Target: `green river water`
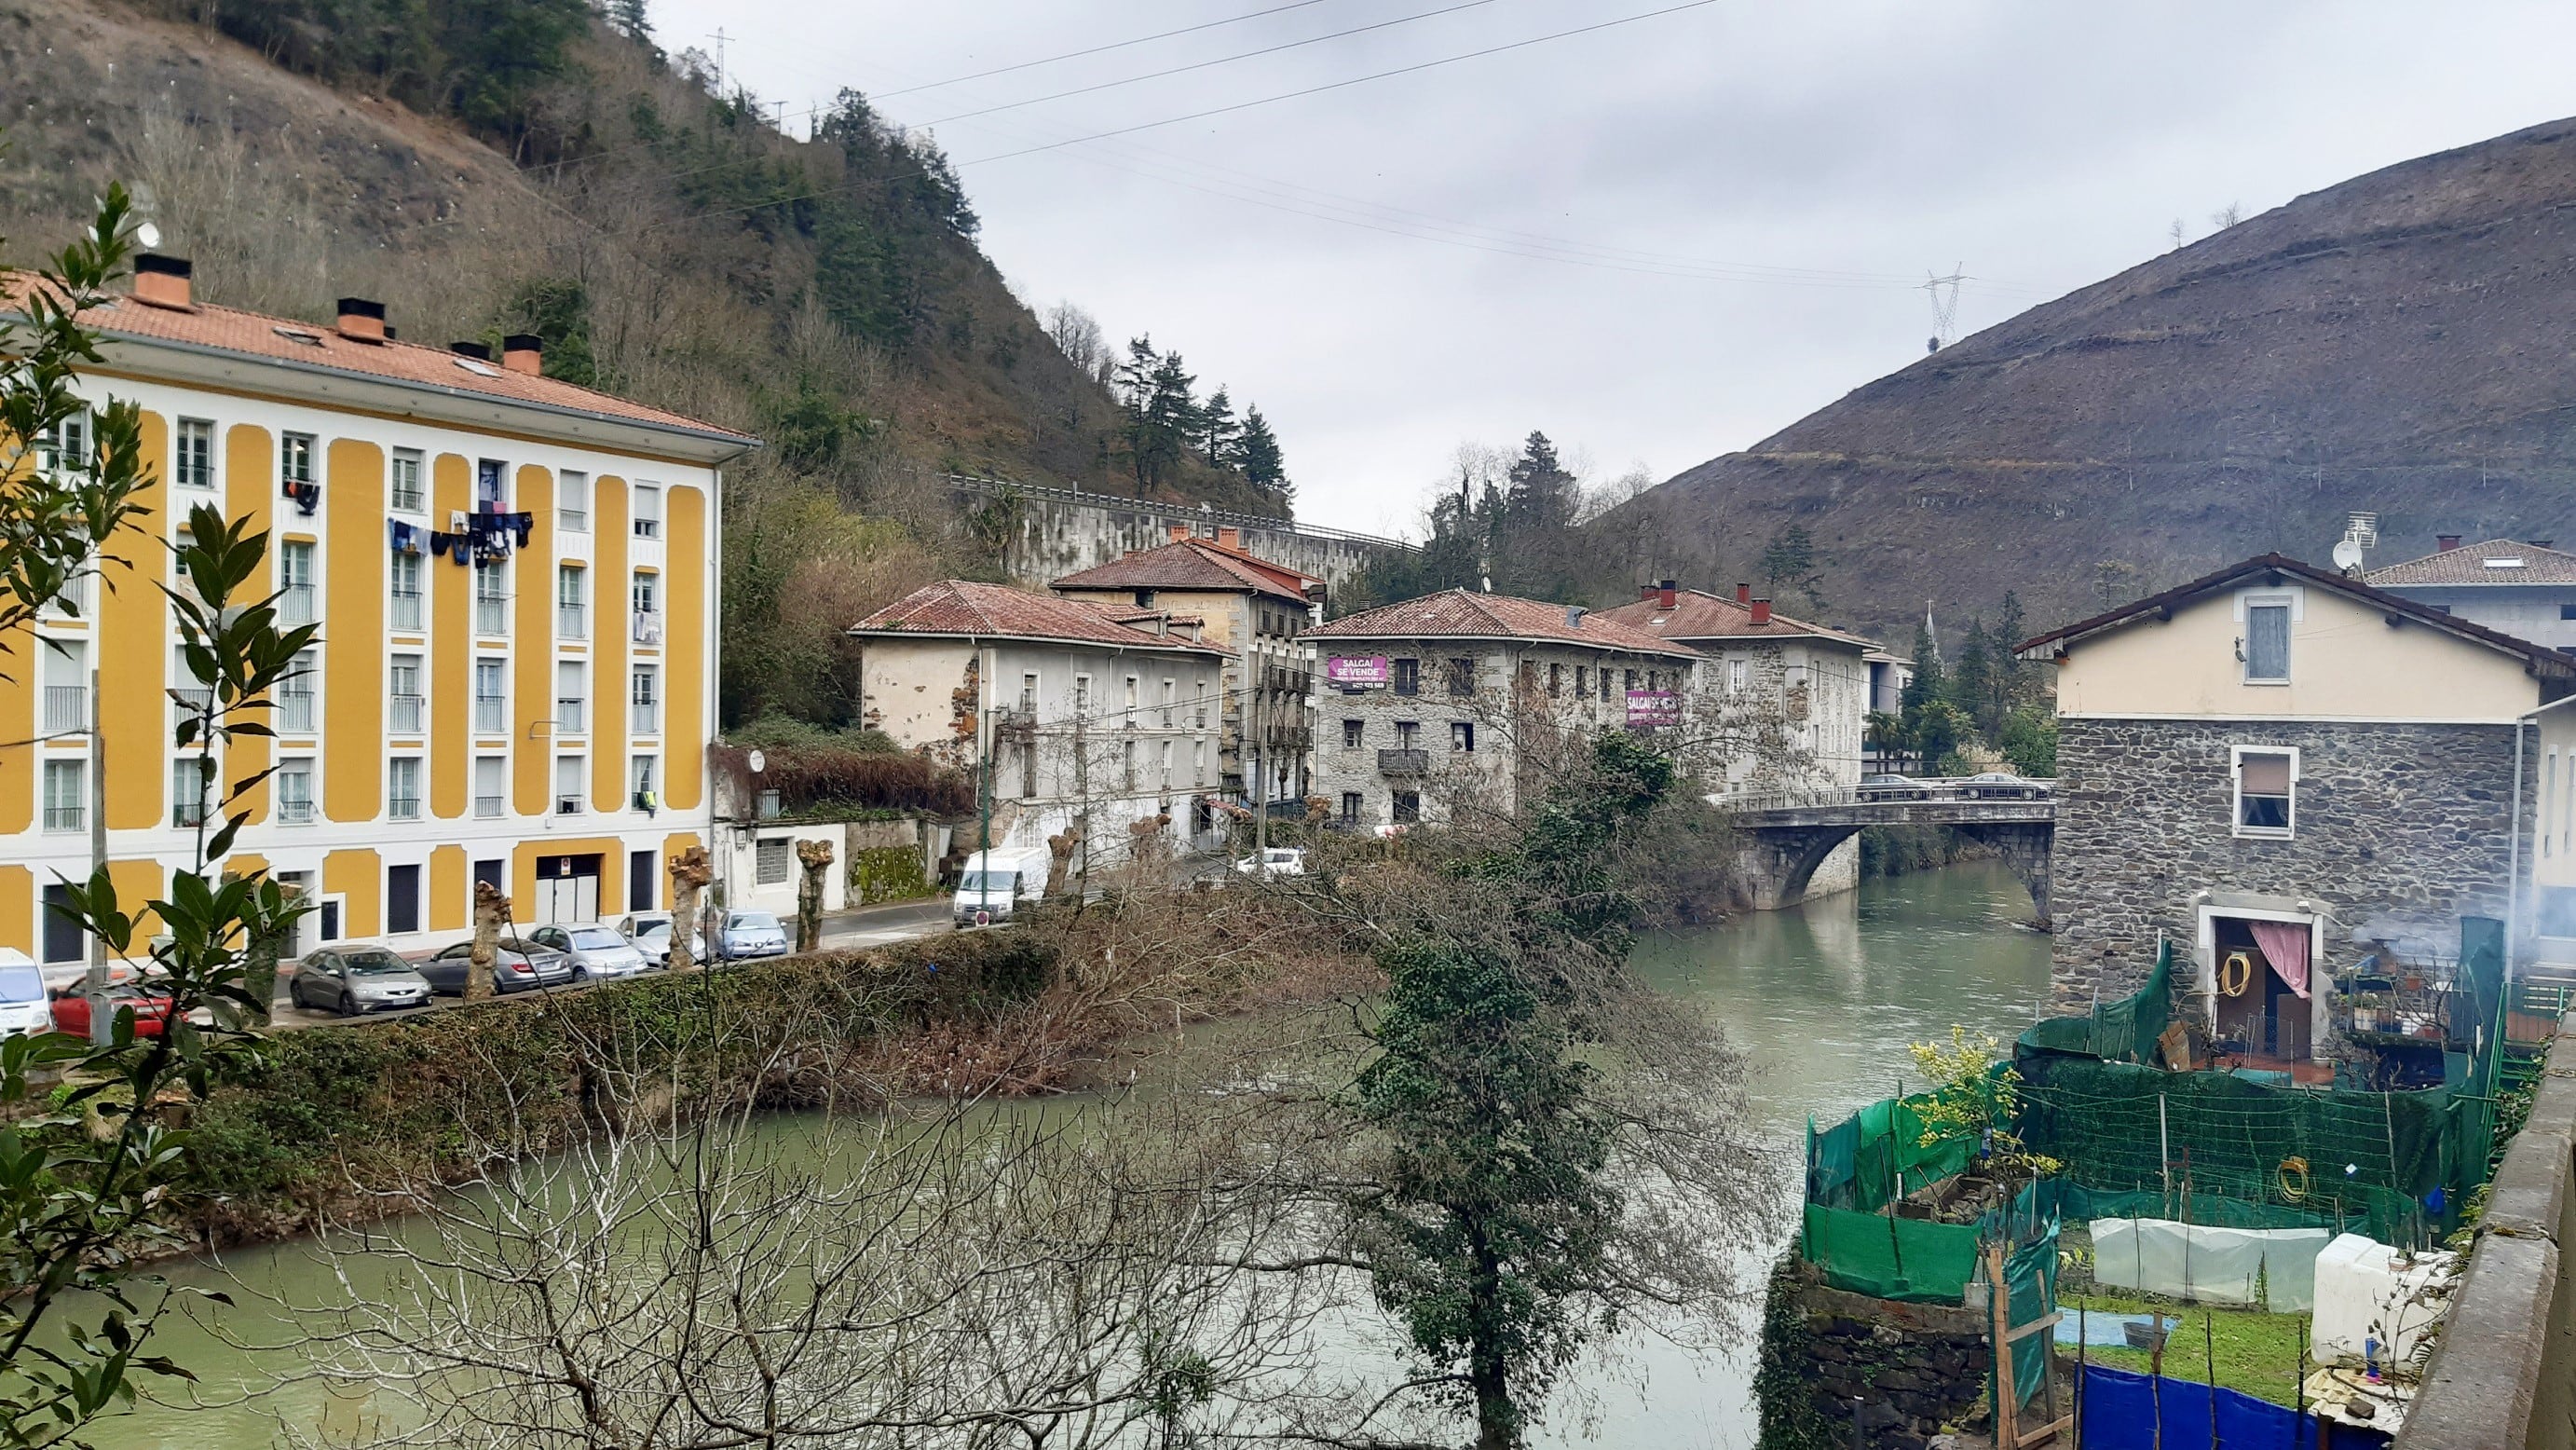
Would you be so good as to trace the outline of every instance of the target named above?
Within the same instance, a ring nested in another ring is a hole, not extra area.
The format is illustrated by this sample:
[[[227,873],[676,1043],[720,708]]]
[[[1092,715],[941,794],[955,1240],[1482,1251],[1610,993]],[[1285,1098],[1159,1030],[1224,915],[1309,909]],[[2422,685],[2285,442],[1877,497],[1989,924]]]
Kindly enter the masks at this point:
[[[1795,910],[1755,915],[1714,928],[1652,937],[1639,950],[1638,965],[1661,987],[1708,1003],[1758,1066],[1751,1094],[1786,1155],[1795,1153],[1807,1119],[1829,1121],[1897,1088],[1908,1069],[1905,1044],[1946,1034],[1954,1023],[2008,1037],[2030,1021],[2046,994],[2048,941],[2015,925],[2031,914],[2027,895],[2000,865],[1972,864],[1869,884]],[[283,1443],[344,1442],[364,1408],[302,1383],[240,1403],[240,1394],[296,1362],[292,1349],[244,1350],[195,1325],[181,1325],[155,1342],[232,1403],[198,1408],[154,1404],[92,1427],[94,1443],[112,1450],[257,1450]],[[1589,1384],[1587,1415],[1558,1415],[1540,1439],[1546,1444],[1623,1450],[1743,1450],[1755,1439],[1749,1389],[1751,1351],[1700,1358],[1639,1337]],[[259,1294],[306,1302],[328,1296],[324,1267],[306,1246],[287,1244],[233,1253],[222,1266],[184,1266],[173,1277],[224,1287],[242,1302],[226,1314],[231,1338],[267,1344],[291,1343],[294,1323]]]

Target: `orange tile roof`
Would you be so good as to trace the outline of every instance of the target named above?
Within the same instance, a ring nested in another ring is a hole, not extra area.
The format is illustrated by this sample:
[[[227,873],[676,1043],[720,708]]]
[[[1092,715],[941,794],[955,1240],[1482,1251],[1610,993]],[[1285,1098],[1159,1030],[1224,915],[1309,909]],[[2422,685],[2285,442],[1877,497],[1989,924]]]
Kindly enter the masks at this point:
[[[2544,545],[2499,538],[2457,547],[2367,572],[2364,582],[2379,589],[2423,585],[2557,585],[2576,582],[2576,556]]]
[[[1453,589],[1352,615],[1302,632],[1305,638],[1481,638],[1569,644],[1687,659],[1698,658],[1697,653],[1597,612],[1583,612],[1569,625],[1567,605]]]
[[[567,382],[468,359],[445,348],[404,341],[360,341],[341,335],[333,327],[199,302],[185,309],[143,303],[130,296],[118,296],[82,311],[80,322],[108,336],[206,349],[295,366],[326,369],[408,385],[564,411],[755,445],[757,440],[745,434]],[[31,273],[0,274],[0,306],[17,307],[35,282]]]
[[[1810,637],[1833,641],[1869,651],[1879,646],[1864,638],[1773,612],[1767,623],[1754,624],[1751,609],[1728,598],[1698,590],[1678,590],[1674,607],[1666,610],[1654,599],[1639,600],[1602,612],[1610,618],[1673,641]]]
[[[863,619],[848,632],[857,635],[1016,638],[1105,645],[1129,649],[1161,649],[1225,658],[1226,651],[1175,635],[1157,635],[1122,621],[1122,615],[1144,619],[1161,618],[1159,611],[1113,610],[1083,601],[1031,593],[1006,586],[951,579],[930,584]]]
[[[1077,590],[1188,589],[1262,593],[1301,603],[1306,599],[1298,583],[1308,576],[1195,537],[1125,554],[1116,560],[1053,580],[1052,588]]]

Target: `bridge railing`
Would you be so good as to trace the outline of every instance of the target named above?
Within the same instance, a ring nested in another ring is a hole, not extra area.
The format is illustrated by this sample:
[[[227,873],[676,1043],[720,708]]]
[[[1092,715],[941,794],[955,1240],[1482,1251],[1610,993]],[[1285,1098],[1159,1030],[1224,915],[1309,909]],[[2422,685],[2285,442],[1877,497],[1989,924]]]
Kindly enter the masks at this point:
[[[1346,542],[1371,547],[1418,553],[1420,546],[1411,542],[1297,521],[1292,518],[1244,513],[1206,505],[1172,504],[1115,493],[1073,490],[949,472],[942,476],[952,488],[990,495],[1012,494],[1053,499],[1094,507],[1121,508],[1178,519],[1185,518],[1291,533],[1315,539]]]
[[[1959,779],[1804,788],[1768,792],[1718,794],[1706,798],[1720,809],[1737,815],[1779,811],[1925,803],[2052,802],[2056,781],[2052,779],[2027,779],[2011,781],[1979,781]]]

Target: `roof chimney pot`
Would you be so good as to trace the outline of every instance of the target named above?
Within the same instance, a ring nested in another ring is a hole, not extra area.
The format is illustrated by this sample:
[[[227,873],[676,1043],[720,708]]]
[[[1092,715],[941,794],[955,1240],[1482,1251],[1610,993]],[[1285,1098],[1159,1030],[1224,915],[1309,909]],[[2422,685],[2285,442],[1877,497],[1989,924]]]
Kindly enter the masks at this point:
[[[1740,606],[1751,604],[1751,592],[1749,583],[1739,582],[1735,586],[1735,593],[1736,601]]]
[[[458,341],[450,344],[451,352],[462,357],[479,361],[490,361],[491,351],[488,345],[478,341]]]
[[[539,335],[522,333],[508,335],[503,340],[501,364],[506,370],[531,375],[541,374],[543,341]]]
[[[1167,542],[1172,543],[1181,542],[1190,536],[1191,531],[1188,524],[1181,522],[1167,522]]]
[[[359,297],[344,297],[337,300],[337,330],[344,337],[361,342],[380,343],[391,335],[385,324],[386,309],[384,303]]]
[[[2437,552],[2449,552],[2460,547],[2462,540],[2462,536],[2457,534],[2442,534],[2437,536]]]
[[[1240,551],[1242,547],[1240,529],[1234,526],[1220,526],[1217,535],[1217,544],[1227,550]]]
[[[1772,601],[1766,598],[1756,598],[1749,601],[1751,613],[1751,623],[1756,626],[1768,625],[1772,620]]]
[[[1640,583],[1638,597],[1640,602],[1649,601],[1657,599],[1659,594],[1659,587],[1657,583],[1652,581]]]
[[[1656,588],[1657,607],[1668,610],[1676,607],[1677,597],[1677,581],[1672,579],[1664,579],[1659,581]]]
[[[139,302],[154,306],[182,310],[192,309],[192,263],[187,259],[147,252],[136,256],[132,295]]]

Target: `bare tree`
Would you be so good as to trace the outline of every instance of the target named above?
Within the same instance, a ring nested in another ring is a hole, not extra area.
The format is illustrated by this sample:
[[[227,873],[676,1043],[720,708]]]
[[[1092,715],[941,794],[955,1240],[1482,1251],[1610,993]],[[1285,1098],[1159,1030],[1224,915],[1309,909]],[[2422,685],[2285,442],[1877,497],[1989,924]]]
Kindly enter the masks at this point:
[[[2238,224],[2243,218],[2242,204],[2232,201],[2212,214],[2209,219],[2214,230],[2225,230]]]
[[[797,910],[798,952],[812,952],[820,946],[820,919],[824,890],[824,874],[834,863],[834,848],[827,839],[798,840],[795,849],[801,870]]]
[[[1116,360],[1106,345],[1104,330],[1094,317],[1075,303],[1068,300],[1058,302],[1044,313],[1044,324],[1047,334],[1067,360],[1080,372],[1104,382],[1114,373]]]

